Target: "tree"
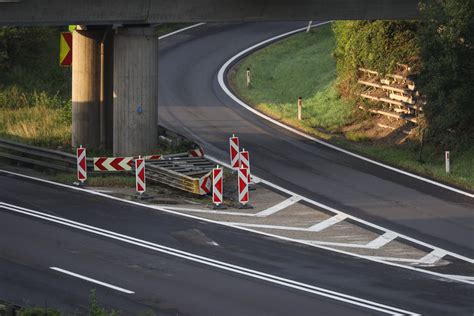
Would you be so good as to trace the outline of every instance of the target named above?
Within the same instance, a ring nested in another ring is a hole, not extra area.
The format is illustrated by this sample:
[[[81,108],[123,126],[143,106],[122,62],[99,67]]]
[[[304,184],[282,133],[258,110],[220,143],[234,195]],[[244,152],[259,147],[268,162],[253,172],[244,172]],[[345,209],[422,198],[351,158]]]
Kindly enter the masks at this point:
[[[427,104],[424,109],[428,123],[430,137],[448,146],[467,140],[472,143],[474,132],[474,105],[473,94],[474,72],[474,0],[433,0],[424,2],[419,6],[423,17],[418,33],[423,65],[420,77],[419,87],[423,94],[427,96]]]

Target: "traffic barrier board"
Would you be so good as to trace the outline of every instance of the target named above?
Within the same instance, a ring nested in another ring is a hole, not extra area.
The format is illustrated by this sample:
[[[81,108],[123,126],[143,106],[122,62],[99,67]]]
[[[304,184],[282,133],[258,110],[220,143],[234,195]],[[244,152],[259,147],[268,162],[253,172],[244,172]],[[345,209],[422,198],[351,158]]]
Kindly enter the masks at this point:
[[[139,157],[138,159],[135,159],[136,182],[136,190],[141,196],[146,190],[145,169],[145,161],[143,158]]]
[[[239,138],[237,137],[233,134],[233,136],[229,138],[230,154],[231,168],[235,170],[239,169],[240,165],[239,148]]]
[[[199,179],[199,186],[200,194],[207,194],[211,192],[212,188],[211,172],[209,172],[209,173],[203,176]]]
[[[72,33],[70,32],[61,32],[60,37],[60,56],[59,60],[60,66],[71,66],[72,64]]]
[[[86,148],[83,148],[82,145],[80,147],[76,149],[77,165],[77,179],[82,183],[84,183],[87,179],[87,174],[86,153]]]
[[[240,152],[240,167],[243,168],[248,169],[247,175],[248,177],[248,181],[250,184],[250,161],[249,152],[244,149]]]
[[[249,187],[248,169],[246,168],[241,167],[238,171],[238,185],[239,195],[238,193],[239,203],[240,203],[245,206],[249,201],[249,192],[248,185]]]
[[[212,170],[213,177],[213,199],[212,197],[213,203],[217,206],[219,206],[223,201],[223,169],[218,167],[217,167]]]
[[[94,163],[94,171],[131,171],[133,166],[133,161],[140,157],[96,157],[93,159]],[[162,155],[149,155],[151,156],[146,156],[142,159],[149,160],[157,160],[161,159]]]

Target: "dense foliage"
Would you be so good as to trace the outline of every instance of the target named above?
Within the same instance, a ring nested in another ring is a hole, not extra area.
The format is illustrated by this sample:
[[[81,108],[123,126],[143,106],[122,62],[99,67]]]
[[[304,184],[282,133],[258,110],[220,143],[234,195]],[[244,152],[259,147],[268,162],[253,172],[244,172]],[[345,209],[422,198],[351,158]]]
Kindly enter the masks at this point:
[[[16,108],[26,106],[34,106],[39,104],[60,106],[65,104],[70,99],[70,70],[58,67],[59,51],[59,37],[60,29],[48,27],[0,27],[0,107]]]
[[[435,0],[422,4],[421,9],[424,18],[420,24],[419,36],[423,66],[420,81],[421,91],[427,96],[428,102],[425,111],[430,129],[430,135],[447,146],[462,142],[473,143],[474,133],[474,102],[473,98],[474,70],[474,0]]]
[[[391,71],[397,62],[404,63],[414,58],[419,52],[419,48],[416,35],[417,23],[409,21],[338,21],[333,24],[333,28],[336,38],[336,48],[334,54],[336,59],[338,75],[340,82],[348,84],[350,86],[354,84],[356,76],[356,70],[360,67],[372,69],[385,73]]]

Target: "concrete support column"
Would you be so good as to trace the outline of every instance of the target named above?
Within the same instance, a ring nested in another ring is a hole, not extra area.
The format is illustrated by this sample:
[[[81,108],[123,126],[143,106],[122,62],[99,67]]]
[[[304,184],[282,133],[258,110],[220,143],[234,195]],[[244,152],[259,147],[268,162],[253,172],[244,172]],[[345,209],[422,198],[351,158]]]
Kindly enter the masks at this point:
[[[94,30],[90,31],[84,30],[78,30],[73,32],[73,51],[72,74],[72,146],[75,147],[82,145],[87,148],[98,148],[100,144],[100,62],[100,50],[101,32]]]
[[[125,27],[118,29],[114,38],[113,101],[113,147],[114,155],[134,155],[151,153],[156,149],[158,122],[157,112],[158,102],[158,40],[151,27]]]

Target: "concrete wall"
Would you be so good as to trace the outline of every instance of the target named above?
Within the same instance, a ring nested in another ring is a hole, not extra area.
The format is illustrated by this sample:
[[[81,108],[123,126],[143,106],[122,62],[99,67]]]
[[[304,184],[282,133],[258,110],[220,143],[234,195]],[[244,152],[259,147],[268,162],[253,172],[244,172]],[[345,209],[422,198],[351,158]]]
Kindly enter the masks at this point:
[[[2,0],[0,4],[0,25],[22,25],[56,25],[79,24],[95,25],[106,24],[141,24],[167,22],[198,22],[253,21],[304,20],[355,19],[412,19],[418,16],[418,0],[268,0],[123,0],[93,0],[83,1],[61,0],[23,0],[19,1],[11,0]]]
[[[114,38],[113,101],[113,147],[114,155],[119,156],[142,155],[155,152],[158,134],[158,40],[154,33],[152,28],[134,27],[120,28]]]

